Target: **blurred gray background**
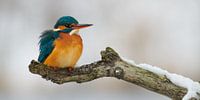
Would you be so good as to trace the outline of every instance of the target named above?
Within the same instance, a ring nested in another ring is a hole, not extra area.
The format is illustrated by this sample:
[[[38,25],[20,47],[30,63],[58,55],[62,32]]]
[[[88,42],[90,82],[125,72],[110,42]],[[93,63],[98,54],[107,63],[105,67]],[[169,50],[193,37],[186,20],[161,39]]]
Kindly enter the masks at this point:
[[[52,29],[57,19],[62,16],[67,15],[74,16],[81,23],[91,23],[95,26],[79,31],[84,41],[84,51],[82,56],[78,63],[78,65],[89,63],[100,59],[100,55],[99,52],[107,46],[113,47],[122,56],[134,60],[138,63],[147,63],[152,65],[159,66],[171,72],[177,73],[196,80],[200,80],[200,29],[200,0],[1,0],[0,3],[0,100],[82,100],[170,100],[170,99],[137,86],[123,81],[112,78],[105,78],[82,84],[70,83],[60,85],[54,84],[41,78],[37,75],[31,74],[28,69],[28,65],[32,59],[37,59],[39,53],[38,46],[39,36],[41,32],[47,29]]]

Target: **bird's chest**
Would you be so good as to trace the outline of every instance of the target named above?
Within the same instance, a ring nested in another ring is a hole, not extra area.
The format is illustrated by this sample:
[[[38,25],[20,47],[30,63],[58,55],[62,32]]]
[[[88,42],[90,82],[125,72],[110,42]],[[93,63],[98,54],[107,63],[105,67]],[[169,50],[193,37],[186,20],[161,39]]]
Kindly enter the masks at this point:
[[[54,62],[56,62],[56,65],[62,67],[70,66],[74,66],[78,60],[81,55],[82,51],[82,40],[80,36],[75,34],[73,35],[66,34],[64,33],[60,33],[60,37],[57,39],[56,39],[54,43],[55,47],[53,51],[53,54],[55,58],[56,58]]]
[[[80,36],[76,34],[71,35],[63,33],[60,33],[59,38],[55,40],[54,45],[55,43],[55,46],[61,49],[65,48],[64,49],[66,48],[73,47],[74,47],[82,45],[82,40]]]

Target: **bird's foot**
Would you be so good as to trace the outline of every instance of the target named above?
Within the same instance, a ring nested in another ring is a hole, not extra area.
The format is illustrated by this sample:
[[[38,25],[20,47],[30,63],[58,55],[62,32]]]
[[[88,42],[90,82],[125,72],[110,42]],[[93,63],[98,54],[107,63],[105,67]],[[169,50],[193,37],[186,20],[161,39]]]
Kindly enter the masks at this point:
[[[74,68],[72,67],[67,67],[67,71],[71,73],[72,71],[73,73]]]
[[[75,69],[72,67],[67,67],[67,69],[70,73],[71,72]]]
[[[72,75],[73,75],[74,68],[72,67],[67,67],[67,72],[69,76]]]

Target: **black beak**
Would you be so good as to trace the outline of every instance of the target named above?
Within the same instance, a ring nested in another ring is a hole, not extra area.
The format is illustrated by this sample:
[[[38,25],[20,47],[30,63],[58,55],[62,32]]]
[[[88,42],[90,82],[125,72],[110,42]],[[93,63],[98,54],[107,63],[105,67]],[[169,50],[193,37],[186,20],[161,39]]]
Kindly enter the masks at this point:
[[[78,24],[73,27],[75,29],[80,29],[92,26],[94,24]]]

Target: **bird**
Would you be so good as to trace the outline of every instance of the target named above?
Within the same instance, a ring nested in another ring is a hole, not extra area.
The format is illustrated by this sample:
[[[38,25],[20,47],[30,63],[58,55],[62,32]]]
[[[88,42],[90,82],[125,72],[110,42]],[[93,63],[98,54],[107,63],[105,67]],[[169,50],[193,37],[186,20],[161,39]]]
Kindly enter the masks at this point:
[[[56,68],[67,68],[72,69],[74,68],[82,53],[83,48],[83,44],[81,36],[79,34],[79,30],[93,25],[91,24],[79,24],[79,23],[74,17],[70,16],[61,16],[57,21],[53,29],[43,31],[40,36],[39,45],[39,51],[40,51],[38,59],[39,62],[51,67]]]

